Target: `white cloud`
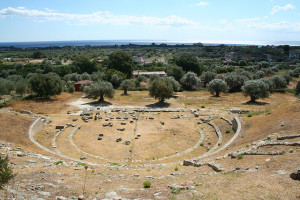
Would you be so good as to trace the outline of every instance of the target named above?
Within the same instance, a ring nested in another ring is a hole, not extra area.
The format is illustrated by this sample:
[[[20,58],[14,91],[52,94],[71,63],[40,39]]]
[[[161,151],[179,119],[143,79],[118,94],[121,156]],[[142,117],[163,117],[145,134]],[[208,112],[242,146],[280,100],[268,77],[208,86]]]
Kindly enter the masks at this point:
[[[224,24],[228,23],[227,22],[227,20],[225,19],[221,19],[220,18],[219,23]]]
[[[198,6],[206,6],[210,3],[202,1],[196,4]]]
[[[295,6],[292,4],[288,4],[284,6],[277,6],[279,5],[273,6],[273,7],[271,12],[269,13],[273,15],[281,11],[286,11],[295,9]]]
[[[251,18],[239,19],[234,20],[239,23],[246,23],[260,20],[260,17],[253,17],[255,18]]]
[[[28,18],[32,18],[37,19],[42,21],[47,20],[52,20],[63,21],[67,23],[86,24],[94,23],[101,24],[110,24],[125,25],[138,24],[151,25],[174,26],[194,26],[198,24],[191,20],[173,15],[162,17],[137,16],[121,15],[115,15],[108,12],[104,12],[100,11],[88,14],[71,14],[55,12],[47,8],[46,11],[34,10],[30,10],[23,7],[21,8],[16,8],[8,7],[0,10],[0,16],[4,17],[7,16],[14,16]]]

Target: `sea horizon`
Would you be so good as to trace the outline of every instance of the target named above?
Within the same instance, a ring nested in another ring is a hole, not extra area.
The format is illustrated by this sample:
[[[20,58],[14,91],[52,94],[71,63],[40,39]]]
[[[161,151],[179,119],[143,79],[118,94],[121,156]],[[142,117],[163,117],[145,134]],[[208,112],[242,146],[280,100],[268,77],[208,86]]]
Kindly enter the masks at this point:
[[[116,46],[133,44],[138,45],[151,45],[153,42],[157,45],[163,44],[172,45],[191,45],[197,43],[201,43],[205,46],[215,46],[223,44],[225,45],[242,46],[268,46],[266,45],[273,46],[285,45],[294,46],[300,46],[300,41],[259,41],[243,41],[237,40],[239,41],[229,40],[64,40],[60,41],[36,41],[14,42],[0,42],[0,47],[8,47],[12,46],[18,48],[40,48],[49,47],[80,46],[84,46],[88,45],[93,46]]]

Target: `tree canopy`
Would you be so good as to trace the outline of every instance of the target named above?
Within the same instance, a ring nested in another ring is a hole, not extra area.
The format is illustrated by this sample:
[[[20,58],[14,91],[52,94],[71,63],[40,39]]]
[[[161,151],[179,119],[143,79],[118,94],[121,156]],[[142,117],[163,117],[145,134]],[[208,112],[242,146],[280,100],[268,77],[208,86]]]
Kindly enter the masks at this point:
[[[268,85],[264,82],[261,80],[249,80],[248,82],[247,80],[242,88],[242,90],[243,92],[246,97],[249,96],[251,97],[251,101],[250,102],[254,103],[257,99],[261,98],[265,98],[269,96]]]
[[[113,98],[114,96],[114,90],[112,84],[109,82],[103,81],[99,81],[101,82],[96,82],[88,86],[85,86],[83,90],[84,93],[88,96],[94,98],[100,97],[98,101],[100,102],[104,102],[104,96],[105,96],[109,98]]]
[[[134,87],[134,83],[132,82],[128,79],[125,80],[121,83],[120,88],[124,90],[124,95],[127,95],[128,88],[129,89]]]
[[[220,92],[222,92],[227,93],[228,89],[228,87],[225,81],[220,79],[213,79],[212,82],[211,80],[207,86],[208,90],[213,94],[216,93],[215,97],[219,97]]]
[[[72,70],[75,71],[79,73],[82,73],[86,72],[90,74],[91,74],[96,71],[97,71],[96,64],[96,63],[92,61],[86,56],[78,56],[74,59],[73,66],[76,68]]]
[[[182,67],[182,69],[186,72],[191,71],[198,74],[201,74],[202,70],[201,69],[198,61],[196,57],[190,54],[184,54],[175,60],[175,61],[178,66]]]
[[[195,86],[198,84],[199,80],[196,74],[192,72],[189,72],[187,73],[182,77],[180,81],[184,89],[191,90],[195,89]]]
[[[134,63],[132,57],[132,56],[130,53],[119,50],[114,52],[109,55],[108,66],[111,69],[115,69],[126,74],[127,78],[129,78],[133,75],[132,74],[134,67]]]
[[[30,80],[31,89],[38,95],[36,96],[48,98],[51,96],[55,95],[59,95],[62,91],[62,84],[61,79],[57,76],[50,74],[35,74]]]
[[[154,99],[159,99],[160,102],[164,102],[164,100],[169,98],[173,96],[173,86],[171,80],[167,78],[160,78],[153,80],[150,84],[148,90],[149,88],[149,92],[150,96],[156,98]]]

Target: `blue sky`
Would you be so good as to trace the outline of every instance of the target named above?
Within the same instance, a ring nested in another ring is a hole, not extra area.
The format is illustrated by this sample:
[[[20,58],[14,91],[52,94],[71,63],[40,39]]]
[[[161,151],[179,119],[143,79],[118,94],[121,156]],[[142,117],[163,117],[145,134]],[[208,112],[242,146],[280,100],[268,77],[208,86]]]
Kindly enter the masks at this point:
[[[294,0],[172,0],[58,0],[0,0],[0,42],[35,41],[85,40],[180,40],[204,42],[209,41],[247,41],[258,40],[300,41],[300,0]]]

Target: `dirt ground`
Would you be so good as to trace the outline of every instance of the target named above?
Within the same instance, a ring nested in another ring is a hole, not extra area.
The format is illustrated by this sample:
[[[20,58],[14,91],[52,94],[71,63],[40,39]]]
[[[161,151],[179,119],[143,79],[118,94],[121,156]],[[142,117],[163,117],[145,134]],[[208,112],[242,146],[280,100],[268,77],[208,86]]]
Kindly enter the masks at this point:
[[[86,155],[86,161],[108,164],[108,166],[89,165],[87,171],[82,163],[62,158],[48,153],[40,149],[30,142],[28,138],[28,129],[34,119],[28,116],[0,111],[0,154],[9,155],[13,170],[19,174],[0,191],[0,199],[55,199],[59,196],[63,196],[68,199],[76,199],[84,193],[85,199],[220,199],[300,199],[300,182],[290,178],[290,173],[294,172],[296,167],[300,167],[300,146],[280,146],[264,147],[259,150],[268,151],[285,151],[285,155],[244,155],[242,159],[233,159],[229,156],[220,159],[219,157],[238,149],[252,146],[254,141],[259,141],[274,133],[281,135],[289,135],[300,134],[300,101],[291,94],[276,93],[265,99],[258,101],[263,103],[255,105],[244,104],[249,100],[239,93],[223,95],[219,98],[212,97],[207,91],[177,93],[175,98],[167,100],[166,108],[180,108],[188,111],[177,113],[140,113],[139,120],[133,122],[115,120],[107,121],[101,120],[84,122],[80,119],[79,110],[96,105],[88,103],[96,100],[83,98],[81,92],[72,95],[64,93],[47,102],[28,101],[24,102],[16,102],[9,108],[4,109],[28,110],[52,120],[51,124],[45,126],[35,138],[39,143],[52,150],[61,152],[78,159]],[[220,119],[221,116],[232,120],[235,115],[229,114],[227,110],[233,108],[250,111],[251,117],[246,114],[238,115],[242,120],[242,132],[232,144],[224,150],[205,159],[219,164],[225,169],[221,172],[216,172],[208,166],[195,167],[178,164],[165,164],[195,157],[205,153],[210,144],[215,144],[218,139],[213,128],[206,124],[198,124],[199,119],[214,115],[219,117],[212,121],[218,126],[223,135],[222,145],[234,135],[232,128],[228,123]],[[123,107],[127,109],[133,106],[153,106],[158,101],[148,97],[148,92],[129,92],[129,96],[123,96],[121,91],[117,91],[113,100],[106,99],[111,104],[101,108]],[[53,139],[57,132],[54,125],[72,123],[80,127],[73,136],[73,141],[81,150],[100,157],[89,156],[79,151],[70,142],[70,134],[75,127],[67,127],[56,139],[57,148],[53,148]],[[194,146],[200,138],[199,129],[204,132],[205,138],[203,145],[185,154],[163,160],[158,159],[166,156],[170,156]],[[191,115],[190,108],[198,109],[199,114],[207,115],[196,118],[192,116],[181,119],[170,119],[174,115]],[[151,188],[144,188],[143,183],[147,180],[151,182]],[[176,185],[186,186],[181,189],[170,189],[170,185]],[[103,127],[103,123],[112,122],[114,127]],[[120,136],[124,139],[120,143],[116,143],[115,139]],[[103,140],[96,140],[100,133],[104,133]],[[122,113],[112,113],[111,115],[125,117]],[[286,142],[299,142],[299,138],[295,138]],[[99,114],[104,118],[106,112],[102,109]],[[123,141],[131,141],[131,145],[125,145]],[[125,126],[124,132],[116,130]],[[139,139],[134,139],[136,135],[141,135]],[[66,114],[69,109],[72,115]],[[243,170],[234,171],[237,167]],[[165,121],[165,125],[161,125],[161,121]],[[73,118],[79,119],[73,123]],[[290,148],[295,151],[289,153]],[[135,165],[134,160],[139,160]],[[126,122],[126,126],[120,123]],[[230,133],[225,132],[230,129]],[[50,133],[46,134],[47,129]]]

